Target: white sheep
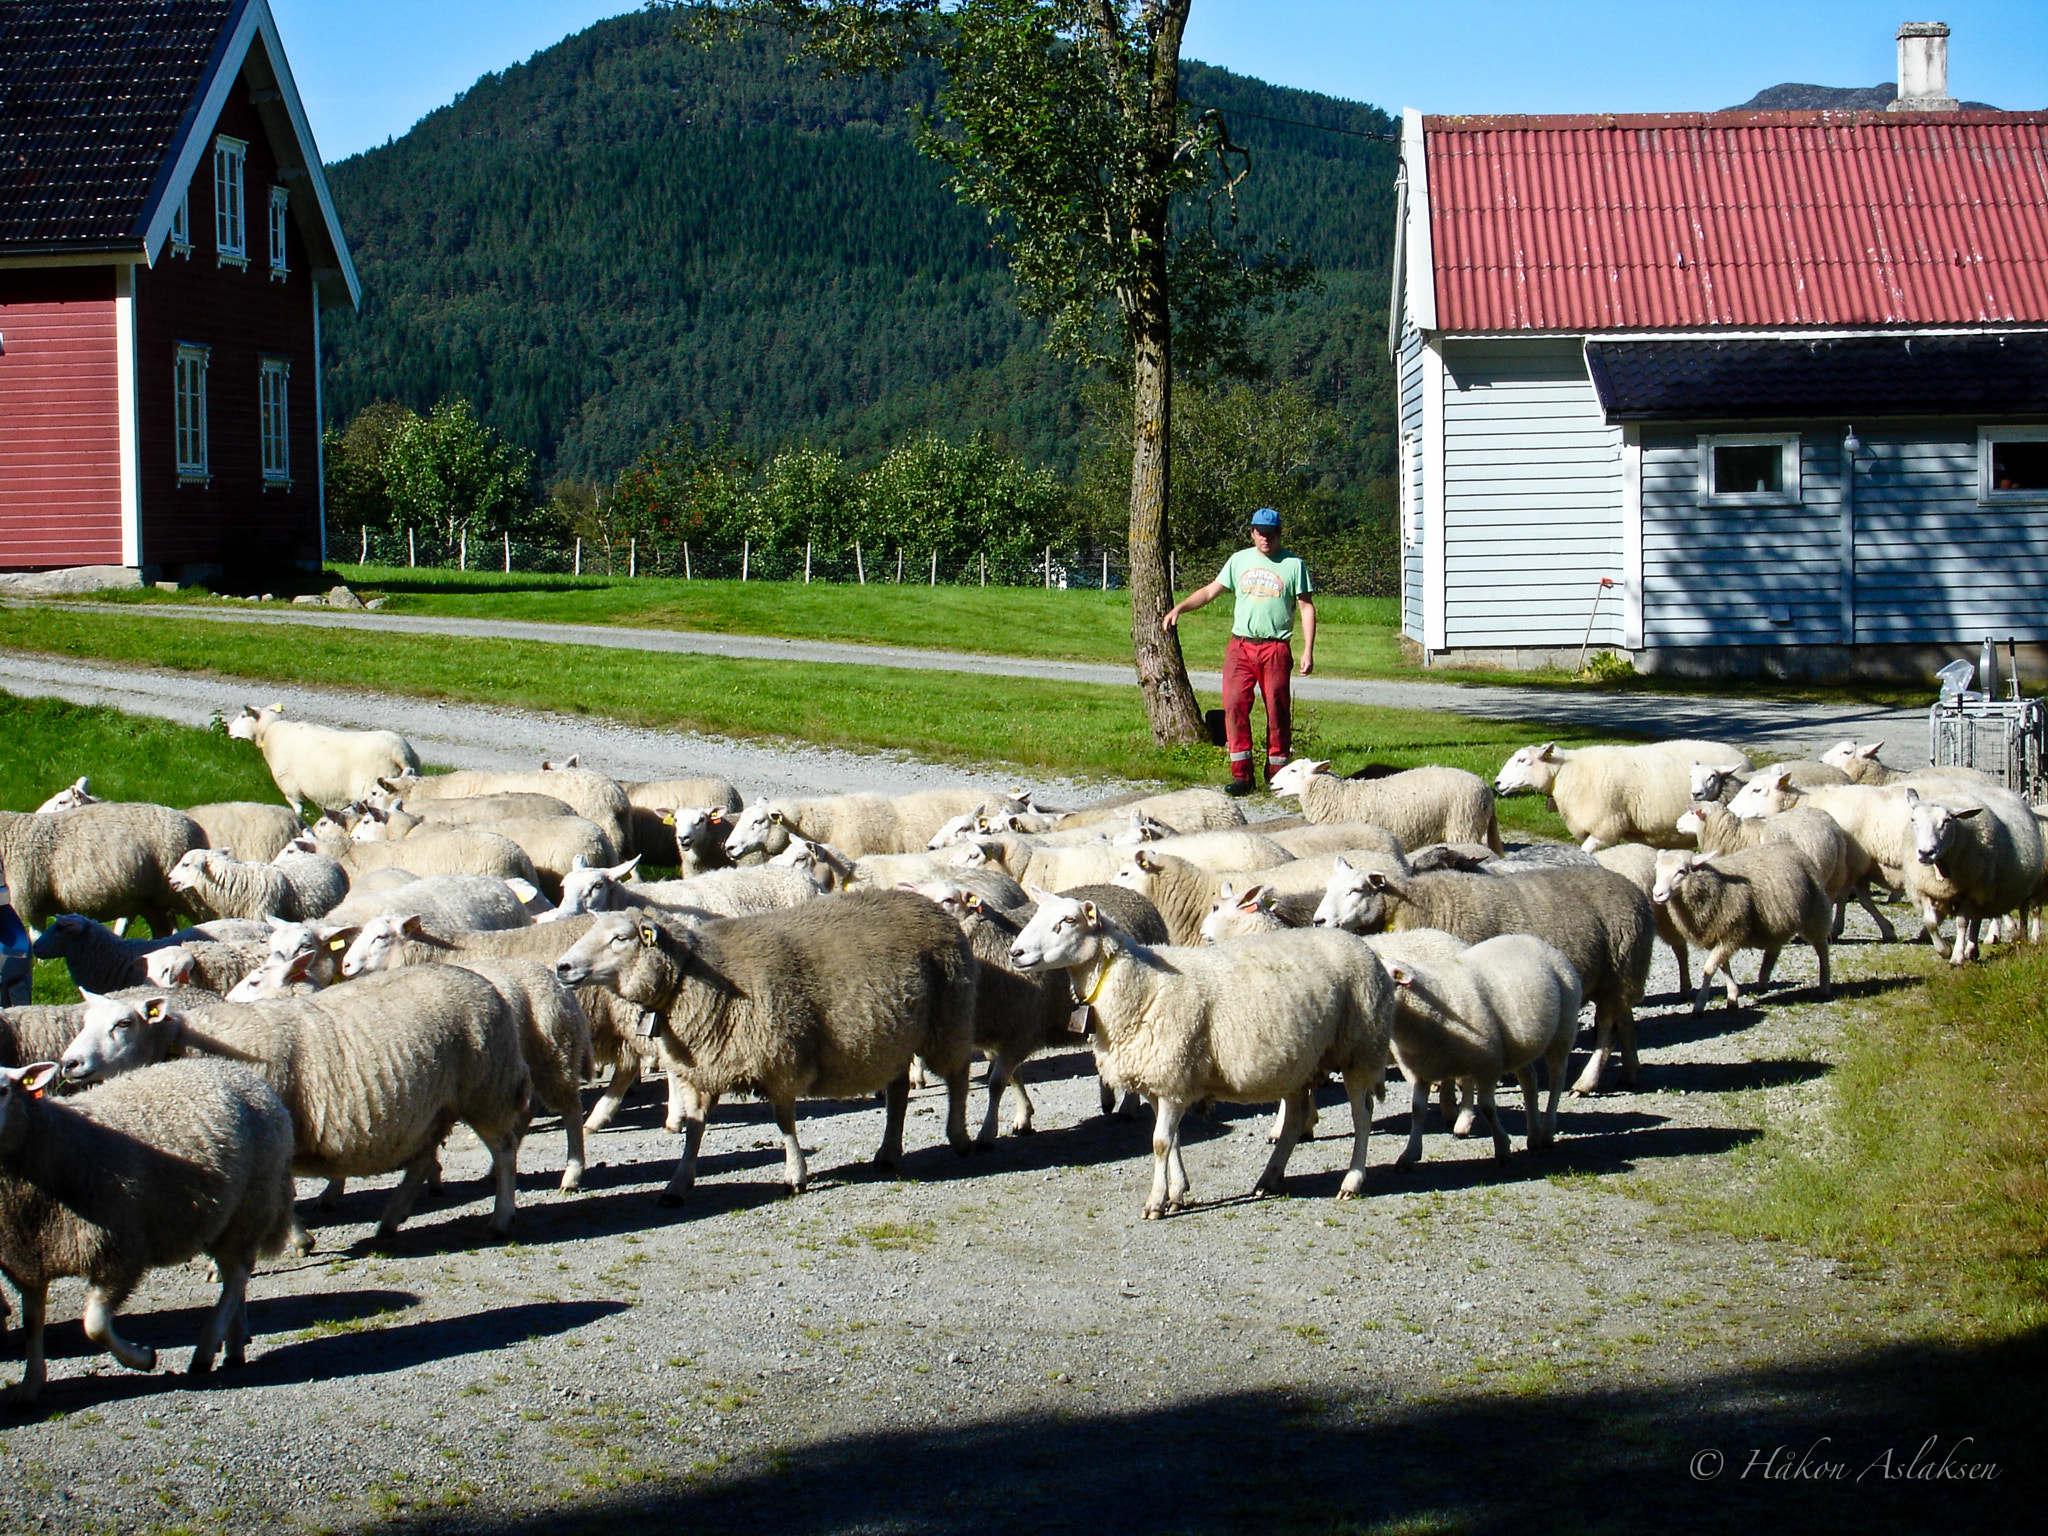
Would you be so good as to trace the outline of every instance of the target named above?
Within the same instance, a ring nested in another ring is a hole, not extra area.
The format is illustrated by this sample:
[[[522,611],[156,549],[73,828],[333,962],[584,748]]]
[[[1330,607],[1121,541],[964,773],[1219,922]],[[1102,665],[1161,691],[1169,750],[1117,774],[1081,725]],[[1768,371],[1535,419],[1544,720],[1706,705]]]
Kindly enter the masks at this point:
[[[638,859],[607,869],[577,869],[565,880],[561,910],[564,916],[641,909],[733,916],[749,915],[803,904],[825,894],[813,876],[805,871],[769,866],[718,870],[687,880],[636,883],[628,880]]]
[[[2021,806],[2026,815],[2002,814],[1998,801],[2013,799],[1989,786],[1956,784],[1936,799],[1908,786],[1904,791],[1913,825],[1914,856],[1903,868],[1906,892],[1919,910],[1931,941],[1944,917],[1958,919],[1951,962],[1959,966],[1975,956],[1980,923],[2027,907],[2044,876],[2043,838],[2030,808]]]
[[[1589,852],[1623,842],[1639,842],[1661,848],[1685,846],[1674,825],[1692,801],[1691,776],[1693,764],[1748,769],[1750,759],[1732,747],[1707,741],[1679,740],[1640,745],[1611,745],[1564,749],[1551,742],[1518,750],[1507,761],[1493,783],[1495,792],[1503,796],[1527,789],[1550,797],[1570,834]]]
[[[419,771],[419,757],[410,744],[395,732],[342,730],[284,718],[283,703],[263,708],[250,705],[228,724],[229,737],[252,742],[261,753],[280,792],[295,812],[303,814],[308,801],[323,807],[356,801],[376,786],[378,779]]]
[[[1692,850],[1665,850],[1658,856],[1653,902],[1666,906],[1691,946],[1707,951],[1691,1012],[1703,1013],[1717,971],[1724,979],[1728,1007],[1738,1005],[1742,990],[1729,964],[1736,953],[1750,948],[1762,951],[1757,989],[1766,987],[1781,949],[1795,939],[1802,939],[1816,950],[1819,995],[1831,998],[1829,943],[1833,907],[1809,858],[1790,843],[1767,843],[1729,853],[1701,854]]]
[[[1313,824],[1365,821],[1385,829],[1403,849],[1439,842],[1481,842],[1496,852],[1503,851],[1492,791],[1479,776],[1453,767],[1427,766],[1365,781],[1332,777],[1328,761],[1297,758],[1270,776],[1269,786],[1274,796],[1299,796],[1303,815]]]
[[[962,1156],[970,1150],[964,1119],[979,964],[957,925],[928,900],[902,891],[836,894],[795,908],[686,928],[662,924],[647,915],[605,914],[556,964],[565,985],[597,984],[654,1013],[670,1072],[684,1075],[698,1095],[697,1112],[685,1127],[685,1151],[661,1201],[676,1204],[694,1182],[705,1119],[722,1095],[749,1090],[770,1101],[784,1139],[786,1182],[799,1194],[807,1184],[807,1167],[796,1129],[795,1104],[802,1097],[848,1098],[886,1090],[887,1115],[877,1163],[893,1169],[900,1162],[910,1062],[919,1057],[948,1084],[947,1139]]]
[[[743,802],[731,782],[711,775],[650,781],[618,781],[629,807],[626,839],[618,849],[619,857],[639,855],[663,862],[672,841],[665,816],[678,807],[715,808],[728,815],[740,812]]]
[[[1399,840],[1384,828],[1370,822],[1339,821],[1321,824],[1308,824],[1283,830],[1269,830],[1264,822],[1254,828],[1299,860],[1354,850],[1401,855],[1404,850]]]
[[[243,1364],[248,1337],[245,1289],[257,1259],[280,1252],[292,1231],[292,1122],[277,1094],[247,1067],[215,1060],[165,1063],[87,1095],[64,1100],[39,1096],[59,1070],[52,1062],[0,1072],[0,1266],[23,1297],[25,1365],[23,1380],[0,1397],[12,1406],[35,1402],[46,1382],[44,1333],[49,1283],[67,1275],[87,1281],[83,1328],[89,1340],[132,1370],[153,1370],[156,1351],[121,1338],[114,1325],[117,1312],[146,1271],[209,1254],[221,1278],[220,1298],[201,1329],[188,1369],[206,1373],[224,1344],[228,1366]]]
[[[1242,806],[1234,799],[1213,788],[1193,788],[1159,794],[1127,793],[1111,796],[1060,817],[1054,830],[1069,829],[1117,819],[1126,819],[1136,812],[1147,815],[1183,834],[1243,826],[1247,823]]]
[[[442,831],[423,831],[397,842],[358,842],[350,840],[312,839],[312,851],[339,862],[353,882],[362,874],[388,867],[401,867],[417,876],[465,874],[491,876],[504,880],[519,878],[538,886],[541,879],[530,858],[518,844],[495,833],[472,827],[457,827]]]
[[[1850,783],[1883,786],[1911,779],[1943,778],[1970,783],[2000,785],[2002,780],[1986,771],[1960,766],[1940,766],[1909,770],[1895,770],[1883,764],[1878,757],[1884,742],[1858,743],[1852,740],[1843,740],[1823,754],[1821,761],[1842,771]]]
[[[562,881],[572,869],[586,865],[610,865],[617,856],[613,843],[600,826],[574,814],[539,817],[508,818],[461,828],[443,828],[437,823],[421,821],[406,830],[402,841],[409,849],[416,838],[462,832],[502,837],[517,845],[532,863],[538,888],[552,900],[559,901]],[[403,813],[386,813],[387,820],[394,820]]]
[[[0,862],[15,910],[33,933],[59,913],[76,913],[106,921],[141,917],[157,935],[169,934],[185,904],[169,883],[169,872],[189,850],[205,846],[205,835],[196,823],[178,811],[148,803],[99,802],[51,815],[0,811]]]
[[[1407,994],[1409,1007],[1396,1009],[1391,1035],[1394,1060],[1411,1086],[1410,1136],[1397,1164],[1409,1166],[1421,1159],[1423,1122],[1432,1084],[1455,1083],[1475,1093],[1479,1111],[1493,1134],[1496,1162],[1505,1163],[1511,1149],[1495,1108],[1494,1087],[1503,1074],[1513,1074],[1524,1092],[1526,1145],[1532,1153],[1555,1141],[1559,1098],[1583,1000],[1577,970],[1563,953],[1535,936],[1511,933],[1473,944],[1449,960],[1383,959],[1392,983]],[[1540,1110],[1532,1066],[1538,1058],[1547,1064],[1548,1105]]]
[[[1095,1051],[1104,1082],[1140,1092],[1156,1104],[1153,1181],[1144,1214],[1149,1220],[1178,1210],[1188,1201],[1189,1183],[1179,1148],[1179,1124],[1188,1107],[1205,1099],[1283,1104],[1283,1130],[1253,1193],[1281,1194],[1285,1167],[1304,1124],[1312,1085],[1325,1070],[1342,1073],[1353,1116],[1353,1152],[1338,1197],[1353,1197],[1363,1189],[1372,1103],[1385,1076],[1393,995],[1387,976],[1367,946],[1348,935],[1299,929],[1255,935],[1215,949],[1142,946],[1116,927],[1095,904],[1032,889],[1039,908],[1012,948],[1011,961],[1020,971],[1066,970],[1083,1005],[1093,1010]]]
[[[1253,875],[1242,870],[1222,873],[1202,869],[1152,847],[1130,850],[1113,875],[1110,883],[1143,894],[1158,909],[1176,945],[1200,943],[1203,925],[1226,883],[1242,888]],[[1323,855],[1256,871],[1258,882],[1274,899],[1322,895],[1342,855]],[[1307,926],[1307,917],[1291,924],[1276,918],[1275,926]],[[1352,856],[1362,859],[1370,856],[1354,849]]]
[[[689,806],[678,802],[674,807],[661,809],[657,814],[657,824],[671,834],[666,845],[678,855],[680,876],[687,878],[733,865],[724,845],[731,830],[731,813],[725,805]],[[634,858],[660,854],[667,850],[643,833],[636,831],[636,847],[630,852]],[[610,859],[592,862],[611,863]]]
[[[416,805],[414,801],[447,801],[508,794],[540,794],[567,805],[574,813],[597,825],[618,849],[627,843],[632,811],[624,791],[610,777],[586,770],[566,768],[541,772],[461,770],[445,774],[389,776],[377,787],[396,796],[407,811],[433,819],[432,813]]]
[[[1600,866],[1624,877],[1637,887],[1646,899],[1650,899],[1655,887],[1658,850],[1646,844],[1627,842],[1600,849],[1594,856]],[[1666,907],[1652,902],[1651,906],[1657,937],[1667,944],[1675,960],[1679,980],[1678,997],[1690,996],[1692,989],[1689,944]]]
[[[67,1082],[109,1078],[182,1054],[225,1056],[255,1066],[291,1112],[295,1141],[294,1166],[300,1174],[331,1180],[405,1170],[382,1212],[378,1232],[387,1237],[404,1221],[429,1173],[441,1141],[456,1121],[467,1123],[492,1156],[497,1197],[487,1230],[503,1235],[516,1210],[516,1153],[533,1097],[518,1017],[488,980],[459,966],[417,966],[302,997],[243,1005],[222,1002],[183,1013],[157,998],[89,1010],[85,1026],[61,1058]],[[312,1251],[302,1228],[292,1238],[298,1253]]]
[[[512,883],[495,876],[456,874],[409,880],[387,889],[364,890],[362,881],[343,902],[326,914],[326,923],[335,926],[355,925],[377,916],[418,916],[440,931],[478,931],[526,928],[533,924],[533,917]]]
[[[88,804],[101,803],[98,797],[91,794],[89,777],[81,776],[72,783],[48,798],[36,808],[35,814],[53,814],[75,809]]]

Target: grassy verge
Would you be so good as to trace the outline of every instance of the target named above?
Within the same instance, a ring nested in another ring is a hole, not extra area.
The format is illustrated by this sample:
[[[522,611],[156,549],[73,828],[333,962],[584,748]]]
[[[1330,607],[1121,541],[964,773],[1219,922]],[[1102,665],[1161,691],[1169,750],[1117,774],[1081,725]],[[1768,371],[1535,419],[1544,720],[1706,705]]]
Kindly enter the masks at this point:
[[[1969,1332],[2008,1337],[2048,1324],[2048,1027],[2039,1002],[2048,989],[2048,950],[2024,948],[1997,950],[1987,962],[1955,971],[1939,965],[1923,985],[1864,1010],[1846,1027],[1823,1121],[1799,1119],[1780,1124],[1739,1163],[1740,1193],[1715,1195],[1709,1206],[1714,1223],[1741,1236],[1789,1240],[1845,1261],[1883,1265],[1895,1275],[1910,1306],[1930,1305]]]
[[[339,565],[332,570],[364,596],[384,596],[391,612],[532,622],[584,623],[852,642],[1121,664],[1131,655],[1127,593],[875,583],[866,586],[477,572]],[[1317,667],[1324,676],[1483,686],[1515,685],[1577,693],[1634,693],[1747,697],[1917,707],[1929,702],[1930,688],[1889,684],[1822,684],[1636,677],[1584,682],[1558,671],[1420,668],[1402,653],[1397,598],[1319,597]],[[1183,641],[1192,666],[1214,670],[1229,632],[1230,605],[1223,600],[1187,618]],[[168,595],[151,590],[94,595],[94,600],[170,606],[217,601],[201,590]]]
[[[944,762],[1008,764],[1061,775],[1205,782],[1223,777],[1222,753],[1211,746],[1161,749],[1152,743],[1135,689],[955,673],[624,652],[533,643],[182,622],[169,618],[101,615],[49,607],[0,611],[0,646],[106,660],[315,685],[344,684],[418,696],[598,715],[664,728],[878,750],[901,750]],[[1296,749],[1335,761],[1341,770],[1369,759],[1400,764],[1447,763],[1490,776],[1533,728],[1457,715],[1318,703],[1297,706]],[[1539,799],[1503,801],[1505,825],[1560,836],[1562,826]]]

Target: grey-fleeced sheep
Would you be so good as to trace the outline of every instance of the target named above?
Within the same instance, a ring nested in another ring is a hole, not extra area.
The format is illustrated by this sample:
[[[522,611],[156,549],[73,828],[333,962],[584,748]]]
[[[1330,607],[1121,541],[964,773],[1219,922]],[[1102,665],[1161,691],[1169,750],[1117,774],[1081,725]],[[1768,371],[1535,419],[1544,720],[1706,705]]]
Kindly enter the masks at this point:
[[[662,1017],[659,1040],[671,1072],[683,1075],[702,1100],[685,1127],[685,1152],[661,1199],[673,1204],[692,1186],[706,1118],[720,1096],[745,1088],[772,1103],[783,1136],[787,1182],[798,1193],[808,1174],[796,1131],[795,1106],[800,1097],[848,1098],[886,1089],[888,1117],[877,1162],[892,1168],[900,1161],[910,1064],[919,1057],[948,1086],[947,1140],[963,1155],[969,1150],[965,1114],[978,968],[969,942],[950,918],[925,898],[901,891],[835,894],[794,908],[685,928],[662,925],[644,914],[601,916],[557,965],[565,984],[600,984]]]
[[[230,1062],[166,1063],[74,1100],[32,1097],[55,1072],[50,1066],[0,1072],[0,1266],[22,1294],[26,1369],[22,1381],[1,1396],[12,1405],[35,1402],[46,1381],[44,1331],[49,1283],[74,1275],[88,1282],[83,1325],[88,1339],[132,1370],[153,1370],[156,1351],[121,1338],[114,1317],[145,1272],[208,1254],[221,1276],[221,1297],[200,1332],[189,1367],[194,1374],[207,1372],[224,1344],[228,1366],[243,1364],[248,1336],[245,1290],[257,1259],[280,1252],[291,1232],[293,1131],[285,1106],[256,1073]]]
[[[657,863],[666,862],[666,853],[675,841],[663,815],[684,807],[715,808],[729,816],[742,810],[742,799],[729,781],[713,776],[649,781],[618,781],[630,810],[625,843],[619,849],[620,858],[637,855]]]
[[[183,943],[213,942],[249,946],[260,953],[268,934],[264,924],[232,919],[205,923],[159,938],[130,940],[117,935],[102,924],[76,914],[59,914],[31,947],[36,959],[66,961],[73,982],[84,990],[105,992],[148,982],[146,959]]]
[[[1834,911],[1817,871],[1803,852],[1789,843],[1768,843],[1728,853],[1701,854],[1691,850],[1666,850],[1659,854],[1653,900],[1667,908],[1689,944],[1706,952],[1691,1011],[1703,1012],[1715,972],[1723,975],[1728,1006],[1737,1006],[1742,992],[1729,964],[1736,953],[1751,948],[1763,952],[1757,987],[1766,987],[1780,950],[1795,939],[1802,939],[1816,950],[1820,996],[1831,997],[1828,944]]]
[[[1992,786],[1956,783],[1943,793],[1923,795],[1911,786],[1904,790],[1913,824],[1914,856],[1904,867],[1906,894],[1920,912],[1925,930],[1933,940],[1943,917],[1956,917],[1957,925],[1951,963],[1961,965],[1976,955],[1980,923],[2026,908],[2043,878],[2043,838],[2030,808]]]
[[[1692,802],[1691,777],[1693,763],[1748,769],[1749,758],[1733,748],[1707,741],[1680,740],[1641,745],[1606,745],[1564,750],[1552,742],[1517,750],[1504,765],[1492,786],[1500,796],[1526,790],[1550,796],[1570,835],[1589,851],[1631,840],[1662,848],[1686,846],[1674,824]]]
[[[462,770],[446,774],[393,776],[382,783],[383,790],[399,795],[400,803],[411,813],[433,819],[431,813],[415,805],[415,801],[445,801],[506,794],[537,794],[551,797],[603,830],[615,849],[627,843],[631,809],[624,791],[610,777],[586,770],[565,768],[547,771],[525,772]]]
[[[417,796],[408,802],[399,793],[381,786],[350,809],[360,811],[401,812],[431,827],[480,826],[487,828],[504,819],[541,819],[578,815],[572,807],[555,796],[529,792],[511,792],[463,797],[437,798]]]
[[[849,858],[923,851],[940,826],[990,798],[985,792],[969,790],[928,790],[897,797],[852,794],[805,800],[789,799],[760,802],[738,813],[727,841],[727,855],[736,860],[756,851],[772,856],[784,851],[792,834],[831,845]]]
[[[1275,796],[1299,796],[1303,815],[1316,824],[1363,820],[1383,828],[1405,849],[1437,842],[1475,842],[1502,851],[1493,793],[1484,780],[1464,770],[1442,766],[1421,767],[1362,782],[1332,777],[1329,762],[1298,757],[1271,776],[1270,786]]]
[[[140,917],[149,923],[152,933],[168,934],[185,905],[169,884],[170,871],[189,849],[205,846],[205,833],[188,816],[166,807],[140,802],[98,802],[69,811],[44,815],[0,811],[0,861],[16,912],[32,930],[38,930],[57,914],[74,912],[104,921]]]
[[[144,1001],[89,1011],[85,1028],[62,1056],[67,1081],[107,1078],[182,1054],[218,1055],[248,1062],[262,1074],[292,1113],[297,1172],[329,1180],[405,1171],[380,1217],[379,1234],[393,1233],[408,1214],[450,1127],[466,1122],[492,1156],[497,1195],[489,1231],[507,1232],[516,1208],[516,1152],[532,1097],[518,1017],[484,977],[458,966],[428,966],[377,976],[303,997],[250,1004],[217,1003],[181,1012]],[[308,1253],[312,1244],[302,1230],[294,1232],[294,1248]]]
[[[1679,822],[1679,830],[1693,834],[1702,853],[1727,852],[1768,842],[1784,842],[1799,848],[1812,862],[1835,909],[1834,935],[1841,933],[1848,902],[1853,899],[1871,916],[1885,942],[1894,940],[1892,925],[1874,905],[1867,883],[1883,876],[1862,846],[1852,842],[1832,816],[1808,806],[1794,806],[1768,817],[1741,818],[1720,804],[1696,803]]]
[[[961,885],[941,880],[920,887],[918,893],[935,902],[962,927],[978,963],[973,1045],[989,1059],[987,1110],[976,1143],[987,1148],[997,1141],[1001,1102],[1007,1087],[1015,1087],[1018,1104],[1012,1123],[1013,1134],[1031,1134],[1034,1108],[1021,1076],[1024,1063],[1048,1046],[1079,1045],[1079,1037],[1068,1032],[1073,996],[1064,974],[1025,975],[1014,968],[1009,951],[1023,929],[1020,922]]]
[[[185,814],[201,827],[209,847],[234,849],[242,859],[265,862],[276,857],[305,827],[300,817],[288,807],[261,802],[233,801],[197,805],[187,808]]]
[[[533,1101],[560,1116],[567,1143],[565,1165],[558,1186],[563,1191],[579,1190],[584,1170],[584,1114],[580,1097],[580,1082],[595,1070],[589,1020],[576,995],[557,979],[552,962],[526,958],[465,956],[459,964],[488,980],[505,1000],[517,1019],[522,1051],[531,1076]]]
[[[33,1004],[0,1010],[0,1066],[19,1066],[57,1060],[83,1027],[89,1004],[84,1000],[66,1004]],[[217,1001],[212,994],[191,988],[138,986],[120,988],[107,995],[116,1001],[165,996],[174,1008]]]
[[[1353,1154],[1338,1196],[1352,1197],[1363,1190],[1371,1104],[1385,1076],[1393,995],[1387,976],[1369,948],[1346,934],[1301,930],[1259,934],[1214,949],[1142,946],[1119,930],[1094,905],[1038,889],[1031,892],[1040,907],[1012,948],[1011,962],[1021,971],[1065,970],[1081,1003],[1094,1011],[1094,1048],[1104,1081],[1145,1094],[1156,1106],[1153,1179],[1144,1214],[1155,1219],[1185,1205],[1190,1185],[1179,1151],[1179,1124],[1187,1108],[1205,1099],[1282,1103],[1282,1131],[1253,1193],[1281,1194],[1285,1166],[1305,1123],[1312,1086],[1326,1070],[1342,1073],[1354,1118]]]
[[[1269,830],[1275,824],[1260,822],[1253,828],[1300,860],[1354,850],[1368,850],[1381,853],[1398,854],[1404,852],[1399,840],[1383,827],[1364,821],[1341,821],[1317,825],[1313,823],[1281,830]]]
[[[242,862],[231,847],[219,846],[188,851],[171,870],[169,884],[201,915],[259,921],[272,916],[289,921],[308,921],[324,916],[344,899],[349,890],[349,876],[340,863],[325,855],[285,849],[271,862]]]
[[[250,705],[227,726],[231,738],[251,741],[263,757],[277,787],[293,811],[302,815],[308,801],[320,806],[343,805],[361,798],[375,787],[380,777],[394,777],[419,770],[419,756],[396,732],[341,730],[284,718],[282,703],[263,708]]]
[[[1240,890],[1254,879],[1276,898],[1323,893],[1341,855],[1321,855],[1249,873],[1241,871],[1214,873],[1148,847],[1127,850],[1110,883],[1139,892],[1151,901],[1165,921],[1173,944],[1190,945],[1200,943],[1202,926],[1226,881]]]
[[[1559,1097],[1583,999],[1577,970],[1565,955],[1532,934],[1510,934],[1484,940],[1444,960],[1384,959],[1389,979],[1408,996],[1409,1007],[1396,1009],[1392,1030],[1392,1055],[1411,1087],[1410,1141],[1396,1162],[1406,1166],[1421,1159],[1423,1122],[1432,1084],[1453,1083],[1475,1092],[1479,1111],[1493,1134],[1496,1162],[1506,1162],[1511,1143],[1499,1123],[1493,1091],[1501,1075],[1513,1073],[1524,1093],[1526,1146],[1533,1152],[1555,1141]],[[1547,1064],[1549,1103],[1540,1109],[1532,1065],[1538,1058]]]
[[[1473,944],[1507,933],[1530,933],[1556,946],[1578,969],[1583,996],[1595,1006],[1596,1038],[1592,1057],[1572,1087],[1575,1096],[1596,1091],[1609,1053],[1620,1049],[1625,1083],[1633,1085],[1637,1077],[1633,1009],[1643,996],[1656,935],[1650,900],[1629,879],[1605,869],[1555,868],[1504,876],[1443,871],[1412,875],[1397,869],[1359,869],[1341,861],[1314,920],[1318,926],[1341,927],[1358,934],[1435,927]]]
[[[1600,849],[1594,856],[1600,865],[1626,878],[1648,898],[1652,896],[1656,881],[1656,867],[1659,850],[1642,843],[1623,843]],[[1687,941],[1666,907],[1652,900],[1652,911],[1657,936],[1669,947],[1675,959],[1679,980],[1678,996],[1684,997],[1691,993],[1690,952]]]

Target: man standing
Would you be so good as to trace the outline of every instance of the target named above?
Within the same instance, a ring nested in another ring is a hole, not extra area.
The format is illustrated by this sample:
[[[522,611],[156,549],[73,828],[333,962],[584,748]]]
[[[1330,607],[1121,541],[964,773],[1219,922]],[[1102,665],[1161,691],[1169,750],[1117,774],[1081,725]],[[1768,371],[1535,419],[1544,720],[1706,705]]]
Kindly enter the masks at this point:
[[[1253,547],[1235,552],[1213,582],[1189,594],[1164,616],[1163,627],[1176,630],[1180,615],[1203,607],[1227,590],[1235,593],[1234,631],[1226,649],[1222,684],[1230,778],[1225,792],[1242,797],[1254,788],[1250,718],[1254,689],[1263,693],[1267,718],[1267,776],[1286,764],[1291,752],[1290,648],[1295,612],[1299,607],[1303,642],[1298,672],[1305,677],[1312,672],[1315,618],[1310,579],[1304,561],[1279,547],[1280,519],[1276,509],[1260,508],[1249,519]]]

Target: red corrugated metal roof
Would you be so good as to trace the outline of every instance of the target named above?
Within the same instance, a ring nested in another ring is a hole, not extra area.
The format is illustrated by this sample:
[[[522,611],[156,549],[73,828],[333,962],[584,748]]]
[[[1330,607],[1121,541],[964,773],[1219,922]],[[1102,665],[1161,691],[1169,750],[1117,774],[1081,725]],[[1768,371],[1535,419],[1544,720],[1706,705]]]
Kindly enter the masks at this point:
[[[2048,323],[2048,113],[1785,112],[1630,116],[1426,117],[1424,123],[1438,322],[1444,330],[1600,330],[1728,325],[1750,327]]]

